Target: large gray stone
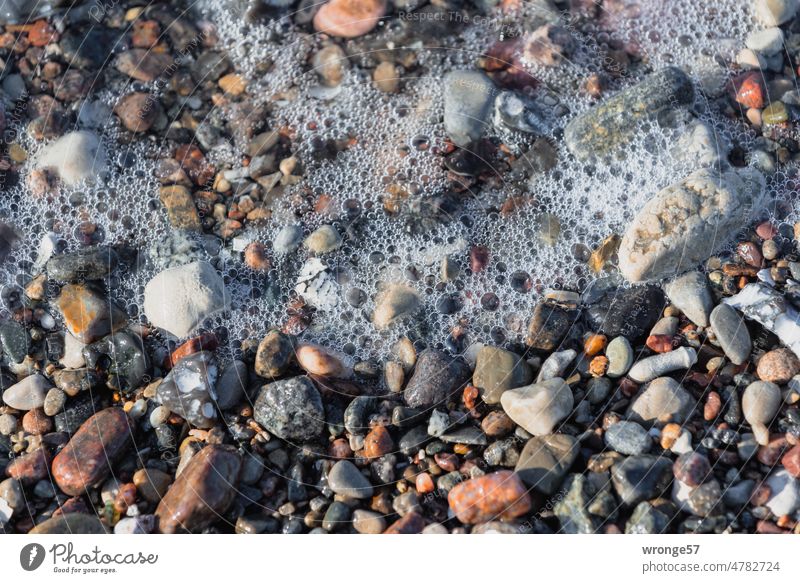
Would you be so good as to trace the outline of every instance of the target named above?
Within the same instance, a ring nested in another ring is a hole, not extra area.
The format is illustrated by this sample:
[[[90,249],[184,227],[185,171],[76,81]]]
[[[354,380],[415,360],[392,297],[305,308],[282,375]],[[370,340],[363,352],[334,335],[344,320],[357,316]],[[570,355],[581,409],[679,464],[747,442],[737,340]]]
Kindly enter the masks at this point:
[[[262,387],[255,402],[254,415],[255,420],[270,432],[285,440],[294,441],[307,441],[319,437],[325,426],[325,412],[321,398],[315,386],[307,377],[301,376],[273,382]]]
[[[545,494],[553,494],[562,482],[565,475],[576,459],[581,445],[574,437],[563,434],[554,434],[534,437],[529,440],[520,454],[515,471],[526,484]]]
[[[564,138],[568,148],[578,159],[588,159],[595,156],[604,156],[631,143],[640,133],[640,122],[657,118],[660,113],[693,103],[694,93],[692,83],[686,74],[678,68],[670,67],[652,74],[637,84],[621,92],[573,119],[565,128]]]
[[[459,359],[452,359],[444,353],[433,349],[427,349],[419,354],[414,372],[410,379],[404,392],[405,401],[411,407],[427,407],[445,403],[459,394],[464,385],[469,379],[469,367]]]

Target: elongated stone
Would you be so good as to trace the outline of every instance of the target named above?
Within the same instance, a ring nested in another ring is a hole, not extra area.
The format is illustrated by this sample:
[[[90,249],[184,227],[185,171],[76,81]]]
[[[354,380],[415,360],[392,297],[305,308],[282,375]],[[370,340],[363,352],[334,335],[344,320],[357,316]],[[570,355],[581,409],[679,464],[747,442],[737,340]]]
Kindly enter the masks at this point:
[[[706,259],[718,248],[726,244],[742,228],[747,224],[753,214],[759,212],[765,201],[765,178],[755,169],[729,170],[722,173],[712,169],[700,169],[681,181],[662,190],[639,211],[623,237],[619,252],[619,269],[627,280],[634,282],[666,278],[688,270]]]
[[[60,489],[67,494],[75,496],[84,494],[87,489],[102,483],[112,470],[111,464],[118,460],[129,444],[133,432],[127,414],[120,408],[109,408],[96,413],[84,423],[53,461],[52,469],[53,478]]]
[[[637,84],[621,92],[575,118],[566,126],[564,135],[566,144],[572,153],[579,159],[588,159],[595,156],[604,156],[619,148],[631,143],[641,132],[639,122],[654,119],[663,112],[693,103],[694,91],[691,81],[685,73],[676,67],[668,67],[649,76]]]
[[[682,347],[672,351],[656,355],[637,361],[630,370],[628,376],[635,381],[641,383],[648,382],[656,378],[676,370],[687,369],[697,362],[697,354],[693,347]]]
[[[721,348],[734,365],[742,365],[750,355],[752,344],[749,332],[742,317],[730,306],[726,304],[719,304],[711,313],[710,322],[712,330]]]

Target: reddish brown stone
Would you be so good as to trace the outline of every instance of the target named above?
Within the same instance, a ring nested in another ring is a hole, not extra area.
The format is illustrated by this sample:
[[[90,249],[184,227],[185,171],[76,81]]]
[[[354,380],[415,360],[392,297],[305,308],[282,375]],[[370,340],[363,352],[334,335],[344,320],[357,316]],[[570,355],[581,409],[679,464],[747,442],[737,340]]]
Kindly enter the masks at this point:
[[[759,534],[788,534],[788,531],[784,530],[779,527],[774,523],[770,521],[764,520],[759,520],[757,523],[756,532]]]
[[[768,444],[759,447],[756,456],[759,462],[768,466],[773,466],[777,464],[789,444],[783,434],[775,434],[770,436]]]
[[[382,456],[394,450],[394,443],[388,430],[383,426],[375,426],[367,435],[364,442],[364,454],[369,458],[374,458]]]
[[[102,483],[112,471],[111,466],[128,447],[133,430],[129,424],[129,419],[121,408],[109,408],[101,411],[92,416],[81,426],[68,443],[55,458],[52,465],[53,478],[62,491],[73,496],[85,493],[86,489]]]
[[[704,419],[707,421],[712,421],[717,418],[720,412],[722,404],[721,399],[718,393],[714,391],[710,391],[707,396],[705,405],[704,406]]]
[[[646,346],[656,353],[663,353],[671,351],[673,347],[672,342],[672,336],[661,334],[656,335],[649,335],[646,341]]]
[[[514,423],[506,413],[502,411],[493,411],[486,415],[486,416],[481,423],[481,427],[485,434],[490,437],[502,437],[512,432],[515,427]]]
[[[215,351],[218,347],[218,340],[214,333],[204,333],[200,335],[189,339],[182,344],[171,353],[171,362],[173,366],[179,362],[183,358],[202,351]]]
[[[52,516],[54,517],[62,515],[79,513],[84,514],[90,514],[91,512],[82,497],[77,497],[77,496],[68,499],[55,510]]]
[[[44,413],[43,409],[39,408],[30,410],[23,416],[22,425],[25,432],[35,435],[41,435],[47,433],[52,430],[53,424],[51,419]]]
[[[138,20],[133,23],[132,40],[133,46],[137,48],[150,48],[156,45],[158,41],[161,32],[159,23],[154,20]]]
[[[148,93],[142,92],[134,92],[120,98],[114,108],[114,112],[119,118],[125,128],[134,133],[139,133],[148,131],[152,126],[156,120],[160,111],[160,106],[156,97]]]
[[[330,444],[329,451],[330,456],[336,459],[346,459],[352,457],[353,453],[347,440],[343,438],[339,438]]]
[[[446,472],[450,472],[456,470],[458,467],[458,458],[455,454],[444,452],[434,454],[434,459],[437,465]]]
[[[418,493],[424,494],[429,493],[434,491],[435,487],[434,483],[431,477],[428,473],[421,473],[416,476],[415,482],[415,486]]]
[[[796,445],[783,455],[781,462],[787,471],[789,473],[796,478],[800,478],[800,445]]]
[[[241,466],[241,458],[233,447],[221,445],[208,445],[193,457],[160,502],[155,513],[159,520],[159,532],[170,534],[180,531],[198,532],[219,518],[219,515],[225,512],[236,497],[236,485]]]
[[[118,329],[126,324],[126,314],[87,284],[68,284],[63,286],[56,302],[63,316],[65,325],[72,335],[85,343],[91,343],[105,336]]]
[[[448,495],[448,500],[450,507],[461,522],[467,524],[475,524],[489,521],[494,519],[511,520],[528,512],[531,508],[532,502],[525,486],[521,480],[514,472],[503,470],[477,478],[470,479],[455,486]]]
[[[35,484],[38,481],[48,477],[51,456],[46,449],[41,448],[35,451],[16,458],[10,463],[6,469],[6,474],[10,477],[18,480],[27,486]]]
[[[416,534],[421,532],[425,526],[425,521],[422,516],[421,516],[415,512],[410,512],[395,522],[386,529],[383,534]]]
[[[33,47],[43,47],[52,43],[58,42],[59,36],[55,29],[45,20],[38,20],[32,24],[28,34],[28,39]]]
[[[200,187],[211,182],[216,172],[215,167],[207,161],[201,150],[196,145],[188,144],[179,147],[176,151],[175,158],[189,177]]]

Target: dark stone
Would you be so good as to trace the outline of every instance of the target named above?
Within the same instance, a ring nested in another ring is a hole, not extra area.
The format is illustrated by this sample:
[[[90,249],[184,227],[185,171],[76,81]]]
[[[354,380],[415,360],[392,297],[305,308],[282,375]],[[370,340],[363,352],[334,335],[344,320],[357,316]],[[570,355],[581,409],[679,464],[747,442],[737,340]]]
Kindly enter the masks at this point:
[[[10,360],[16,363],[22,362],[28,353],[30,342],[28,334],[25,328],[15,321],[10,320],[0,323],[0,343],[2,343],[3,351]]]
[[[123,332],[118,332],[84,348],[83,354],[88,367],[96,369],[105,369],[109,375],[108,384],[111,388],[129,393],[141,386],[150,367],[149,362],[142,340],[139,336]]]
[[[554,512],[558,518],[561,526],[560,531],[567,534],[592,534],[597,532],[603,522],[602,518],[589,512],[589,508],[593,499],[597,495],[597,491],[585,476],[580,474],[573,474],[568,476],[562,488],[565,494],[554,506]]]
[[[424,425],[419,425],[419,426],[412,428],[401,436],[398,442],[398,447],[403,454],[411,456],[415,454],[426,445],[425,444],[431,440],[431,438],[428,434],[427,429]]]
[[[600,299],[587,308],[586,313],[587,320],[592,329],[609,337],[624,336],[632,341],[638,340],[647,334],[661,316],[667,303],[662,290],[656,285],[642,285],[628,288],[619,288],[607,290]]]
[[[104,246],[98,246],[70,253],[56,255],[50,258],[46,267],[48,277],[55,280],[69,282],[80,282],[88,280],[97,280],[105,278],[116,268],[118,261],[117,253],[112,248]]]
[[[433,349],[426,349],[419,354],[414,372],[407,384],[404,395],[406,403],[411,407],[428,407],[439,404],[444,404],[460,394],[462,388],[468,382],[471,375],[469,368],[463,360],[451,358],[444,353]]]
[[[624,504],[628,506],[634,506],[640,502],[652,499],[662,495],[667,489],[672,479],[672,465],[669,459],[650,455],[630,456],[613,466],[611,472],[612,482],[617,493]]]
[[[626,524],[625,529],[625,534],[662,534],[666,533],[670,522],[670,517],[661,510],[649,502],[641,502],[636,507]]]
[[[547,351],[552,351],[556,350],[576,323],[580,314],[578,310],[567,306],[563,306],[551,301],[543,301],[536,306],[528,326],[528,335],[526,341],[531,348]]]
[[[371,413],[375,411],[379,401],[378,398],[363,395],[354,398],[344,411],[343,420],[345,429],[352,435],[360,435],[366,433],[369,429],[368,418]]]
[[[100,396],[89,392],[85,392],[75,397],[68,399],[63,410],[54,416],[55,427],[56,431],[67,433],[71,435],[75,433],[83,424],[87,420],[95,413],[102,408]]]

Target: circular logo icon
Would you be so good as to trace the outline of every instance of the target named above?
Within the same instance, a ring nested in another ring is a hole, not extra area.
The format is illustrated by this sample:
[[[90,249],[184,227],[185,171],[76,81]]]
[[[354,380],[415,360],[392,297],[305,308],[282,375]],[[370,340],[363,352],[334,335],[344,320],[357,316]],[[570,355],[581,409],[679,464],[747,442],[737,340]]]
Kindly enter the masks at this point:
[[[43,546],[37,543],[30,543],[23,547],[20,553],[20,563],[23,569],[27,571],[33,571],[40,567],[44,560],[46,552]]]

